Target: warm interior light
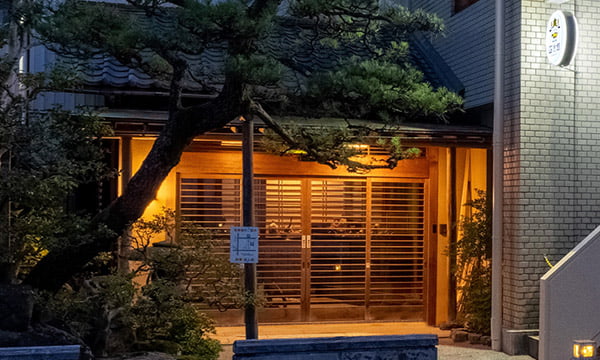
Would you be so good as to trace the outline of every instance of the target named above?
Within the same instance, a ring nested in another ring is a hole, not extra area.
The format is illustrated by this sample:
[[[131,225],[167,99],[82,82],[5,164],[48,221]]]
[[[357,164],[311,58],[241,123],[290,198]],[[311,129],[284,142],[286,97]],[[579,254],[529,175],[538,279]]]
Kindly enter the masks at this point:
[[[288,154],[297,155],[304,155],[308,153],[305,150],[291,149],[285,152]]]
[[[350,148],[361,151],[365,151],[369,150],[369,145],[365,144],[348,144],[350,145],[346,145]]]
[[[241,141],[229,140],[224,140],[222,141],[221,142],[221,146],[228,147],[238,147],[242,146],[242,142]]]
[[[335,271],[341,271],[342,268],[341,265],[337,264],[335,266]]]

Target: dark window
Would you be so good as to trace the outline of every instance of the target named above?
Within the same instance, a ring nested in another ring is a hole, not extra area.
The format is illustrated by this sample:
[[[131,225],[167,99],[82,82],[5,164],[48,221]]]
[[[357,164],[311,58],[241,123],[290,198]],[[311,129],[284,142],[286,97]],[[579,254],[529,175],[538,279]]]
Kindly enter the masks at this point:
[[[454,12],[457,13],[465,9],[471,5],[477,2],[479,0],[454,0]]]

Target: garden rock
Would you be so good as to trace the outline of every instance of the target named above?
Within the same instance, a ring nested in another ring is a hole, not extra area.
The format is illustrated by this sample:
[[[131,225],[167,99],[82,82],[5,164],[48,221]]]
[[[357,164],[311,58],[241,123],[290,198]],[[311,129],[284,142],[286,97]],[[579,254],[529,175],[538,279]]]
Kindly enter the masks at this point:
[[[453,342],[466,342],[468,339],[468,335],[469,333],[464,329],[453,329],[451,332],[451,338]]]

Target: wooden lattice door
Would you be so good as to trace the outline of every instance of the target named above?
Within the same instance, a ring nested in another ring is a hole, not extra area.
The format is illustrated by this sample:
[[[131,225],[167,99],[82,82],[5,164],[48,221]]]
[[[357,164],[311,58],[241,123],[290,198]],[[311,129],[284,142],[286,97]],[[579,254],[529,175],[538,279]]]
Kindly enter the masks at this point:
[[[426,182],[418,179],[329,179],[257,178],[255,186],[255,196],[257,225],[260,229],[260,254],[257,268],[258,286],[265,300],[265,305],[258,320],[265,322],[350,320],[423,320],[425,312],[426,194]],[[226,241],[229,226],[238,226],[241,219],[241,190],[239,178],[211,179],[180,176],[179,185],[179,211],[183,219],[201,224]]]

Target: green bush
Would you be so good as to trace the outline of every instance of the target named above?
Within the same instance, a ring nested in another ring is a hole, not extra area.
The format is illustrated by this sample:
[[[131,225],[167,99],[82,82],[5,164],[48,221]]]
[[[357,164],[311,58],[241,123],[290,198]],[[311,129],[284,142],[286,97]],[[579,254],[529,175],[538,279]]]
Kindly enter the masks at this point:
[[[173,283],[162,280],[158,280],[143,287],[142,295],[132,307],[133,328],[140,347],[149,350],[158,350],[185,355],[190,359],[217,359],[221,349],[220,342],[207,337],[215,332],[214,322],[204,314],[199,312],[189,303],[184,300],[183,292]]]
[[[488,335],[490,331],[491,311],[491,243],[492,237],[491,218],[485,191],[477,190],[478,195],[476,199],[465,204],[473,210],[472,215],[463,217],[460,224],[463,236],[457,241],[455,250],[453,255],[456,256],[456,268],[452,269],[459,283],[458,314],[458,320],[463,322],[470,331]]]
[[[89,345],[93,352],[100,355],[128,350],[128,344],[133,342],[134,338],[132,329],[133,321],[131,309],[136,291],[131,281],[131,275],[116,274],[115,275],[97,276],[86,279],[80,279],[77,283],[63,289],[53,296],[46,294],[40,295],[38,302],[48,318],[49,322],[62,328],[80,338]]]
[[[150,220],[141,220],[133,226],[132,241],[135,246],[135,257],[142,264],[127,275],[117,273],[101,276],[91,272],[54,296],[47,296],[40,300],[53,322],[83,339],[98,356],[138,350],[167,352],[189,360],[216,360],[221,349],[220,343],[209,336],[215,332],[214,322],[207,316],[194,308],[192,301],[202,299],[222,307],[243,305],[244,297],[241,285],[240,268],[229,262],[227,257],[218,255],[215,249],[220,245],[204,230],[192,227],[184,229],[178,228],[173,211],[168,210]],[[148,274],[148,282],[142,286],[134,286],[132,279],[139,274]],[[152,241],[160,233],[168,239],[159,246],[152,246]],[[110,258],[98,257],[99,265],[89,266],[90,269],[104,268]],[[195,292],[189,292],[193,280],[201,282]]]

